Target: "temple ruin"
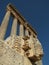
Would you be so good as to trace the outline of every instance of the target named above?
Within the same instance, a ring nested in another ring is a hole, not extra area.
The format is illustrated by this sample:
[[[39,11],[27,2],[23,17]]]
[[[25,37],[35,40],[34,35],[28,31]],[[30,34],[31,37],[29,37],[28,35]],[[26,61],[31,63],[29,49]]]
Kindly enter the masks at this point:
[[[25,19],[19,12],[17,9],[16,11],[16,9],[13,5],[9,4],[7,6],[7,10],[1,25],[0,28],[0,65],[42,65],[43,50],[42,46],[37,36],[37,32],[34,30],[35,29],[31,27]],[[11,31],[10,36],[5,39],[4,39],[6,31],[7,31],[7,28],[10,16],[11,17],[13,17],[13,21]],[[19,26],[19,32],[18,29],[18,24]],[[18,35],[16,34],[19,33]]]

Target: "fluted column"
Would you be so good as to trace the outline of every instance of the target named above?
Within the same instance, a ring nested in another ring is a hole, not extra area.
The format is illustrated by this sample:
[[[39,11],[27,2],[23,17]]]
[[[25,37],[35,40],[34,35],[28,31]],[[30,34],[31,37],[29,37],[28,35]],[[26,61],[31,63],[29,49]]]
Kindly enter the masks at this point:
[[[18,19],[14,18],[11,31],[11,35],[16,35],[17,33],[17,20]]]
[[[29,32],[28,29],[25,29],[25,36],[29,36]]]
[[[0,29],[0,39],[4,39],[4,38],[6,31],[8,24],[10,15],[10,11],[7,11],[5,16],[2,22]]]
[[[20,36],[24,36],[24,27],[21,23],[20,26],[19,34]]]

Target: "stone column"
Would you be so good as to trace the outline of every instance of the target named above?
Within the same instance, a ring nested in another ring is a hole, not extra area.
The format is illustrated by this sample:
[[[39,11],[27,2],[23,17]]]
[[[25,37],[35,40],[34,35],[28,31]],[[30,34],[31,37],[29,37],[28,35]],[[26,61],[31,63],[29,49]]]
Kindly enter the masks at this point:
[[[15,36],[17,32],[17,20],[18,19],[14,18],[11,31],[11,35],[14,35]]]
[[[19,34],[20,36],[24,36],[24,29],[23,24],[20,24],[20,29]]]
[[[29,36],[29,32],[28,29],[25,29],[25,36]]]
[[[10,11],[7,11],[7,12],[2,22],[0,30],[0,39],[4,39],[4,38],[6,31],[8,24],[10,16]]]

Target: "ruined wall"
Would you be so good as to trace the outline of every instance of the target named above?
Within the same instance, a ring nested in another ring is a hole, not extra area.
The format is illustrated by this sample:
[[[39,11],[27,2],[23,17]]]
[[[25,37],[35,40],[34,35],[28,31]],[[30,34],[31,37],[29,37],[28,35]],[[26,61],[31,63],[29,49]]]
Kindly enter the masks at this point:
[[[17,52],[7,46],[4,41],[0,41],[0,65],[32,65],[30,61],[29,62],[28,58],[21,55]]]

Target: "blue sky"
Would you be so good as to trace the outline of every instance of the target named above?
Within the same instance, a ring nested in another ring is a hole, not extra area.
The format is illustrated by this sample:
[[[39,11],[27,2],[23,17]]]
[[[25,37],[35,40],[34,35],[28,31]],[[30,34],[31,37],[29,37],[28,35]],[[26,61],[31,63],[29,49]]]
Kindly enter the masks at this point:
[[[44,65],[49,65],[49,0],[0,0],[0,24],[1,24],[4,16],[6,12],[6,7],[8,3],[12,3],[14,6],[15,4],[15,7],[21,12],[19,13],[23,13],[22,14],[26,19],[29,23],[30,24],[34,27],[38,34],[38,37],[43,47],[44,51],[43,64]],[[9,32],[9,28],[7,34],[7,36]],[[11,23],[8,24],[10,24],[9,27],[11,26]]]

